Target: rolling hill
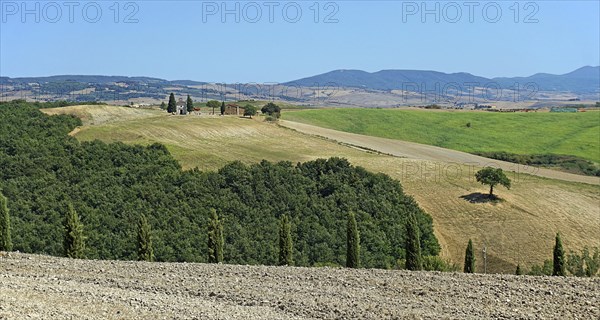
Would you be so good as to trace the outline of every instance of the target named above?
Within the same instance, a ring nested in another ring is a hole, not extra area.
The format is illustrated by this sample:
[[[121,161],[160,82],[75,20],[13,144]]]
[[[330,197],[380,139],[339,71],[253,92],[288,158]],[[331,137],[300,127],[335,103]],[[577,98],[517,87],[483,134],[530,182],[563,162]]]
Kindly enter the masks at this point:
[[[481,252],[485,245],[487,252],[487,271],[512,273],[517,263],[527,268],[551,257],[554,234],[560,230],[567,250],[578,250],[586,246],[597,246],[600,240],[596,235],[600,225],[598,213],[599,190],[597,186],[540,178],[524,174],[515,175],[511,190],[501,189],[497,191],[505,201],[498,203],[471,203],[468,196],[488,190],[475,181],[472,174],[476,168],[470,166],[401,158],[376,153],[287,129],[260,121],[233,117],[187,116],[181,117],[150,111],[136,118],[130,109],[105,106],[77,106],[44,111],[50,113],[70,113],[87,116],[86,124],[75,133],[76,138],[83,141],[98,139],[108,142],[119,141],[146,145],[156,142],[163,143],[185,169],[197,167],[203,170],[216,170],[229,161],[238,160],[247,163],[255,163],[265,159],[273,161],[285,160],[295,162],[338,156],[348,158],[351,163],[375,172],[383,172],[400,181],[405,189],[434,219],[434,231],[442,247],[442,255],[458,264],[462,264],[465,246],[469,238],[473,239],[478,255],[478,270],[484,270]],[[132,118],[125,121],[105,121],[110,118],[119,119],[119,112]]]
[[[467,152],[509,152],[523,154],[558,154],[578,156],[600,164],[600,151],[597,146],[600,135],[600,112],[566,113],[502,113],[480,112],[442,112],[418,110],[393,110],[364,109],[334,109],[293,111],[284,114],[285,119],[348,132],[386,138],[409,141]]]

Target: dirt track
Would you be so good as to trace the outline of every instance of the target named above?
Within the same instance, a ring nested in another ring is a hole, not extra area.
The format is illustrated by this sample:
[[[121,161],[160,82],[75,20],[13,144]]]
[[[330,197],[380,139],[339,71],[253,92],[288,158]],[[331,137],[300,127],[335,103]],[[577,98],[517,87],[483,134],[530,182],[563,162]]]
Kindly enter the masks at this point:
[[[542,319],[558,318],[567,319],[598,319],[600,315],[600,283],[599,279],[500,275],[470,275],[458,273],[436,273],[378,270],[247,266],[71,260],[62,258],[11,253],[0,258],[0,319],[134,319],[300,319]]]
[[[567,181],[600,185],[600,177],[585,176],[567,173],[548,169],[525,166],[478,156],[463,152],[427,145],[391,139],[363,135],[344,132],[320,127],[296,122],[280,120],[280,125],[307,134],[319,136],[347,144],[376,151],[383,153],[406,158],[472,165],[483,167],[484,166],[495,166],[507,171],[517,171],[542,177]]]

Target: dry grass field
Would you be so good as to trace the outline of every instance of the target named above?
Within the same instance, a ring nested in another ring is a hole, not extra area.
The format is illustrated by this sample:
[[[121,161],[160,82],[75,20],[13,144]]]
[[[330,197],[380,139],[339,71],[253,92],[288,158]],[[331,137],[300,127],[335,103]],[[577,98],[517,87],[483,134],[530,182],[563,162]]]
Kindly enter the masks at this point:
[[[164,143],[185,169],[197,167],[203,170],[216,170],[229,161],[238,160],[249,164],[262,160],[298,162],[334,156],[345,157],[353,163],[372,171],[385,173],[401,181],[407,193],[415,197],[419,204],[433,217],[435,232],[442,246],[442,255],[462,266],[466,244],[469,238],[473,239],[477,252],[478,271],[484,271],[482,252],[485,245],[487,252],[487,271],[512,273],[518,262],[527,269],[533,264],[538,264],[551,257],[555,233],[560,231],[567,251],[600,245],[600,186],[549,179],[524,174],[510,173],[514,186],[509,190],[498,188],[496,193],[505,200],[497,203],[476,202],[477,194],[486,192],[487,188],[474,181],[473,173],[478,169],[470,166],[402,158],[377,153],[338,143],[327,139],[305,134],[257,119],[247,119],[236,117],[192,116],[173,116],[157,111],[105,106],[76,106],[44,111],[50,114],[63,113],[74,114],[84,119],[84,125],[73,134],[81,141],[99,139],[107,142],[118,141],[129,143],[146,144],[157,142]]]

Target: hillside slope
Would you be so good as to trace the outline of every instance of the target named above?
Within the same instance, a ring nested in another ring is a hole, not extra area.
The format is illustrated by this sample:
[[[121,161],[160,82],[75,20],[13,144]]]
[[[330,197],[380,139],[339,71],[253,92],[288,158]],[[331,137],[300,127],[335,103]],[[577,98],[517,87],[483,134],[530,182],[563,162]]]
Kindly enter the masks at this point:
[[[512,113],[439,111],[388,109],[363,109],[339,109],[305,110],[284,113],[284,119],[352,133],[413,142],[472,153],[481,152],[507,152],[521,154],[560,154],[577,156],[600,164],[600,151],[598,143],[600,139],[600,112],[560,113]]]
[[[420,160],[436,161],[448,163],[464,164],[468,163],[478,167],[485,166],[492,166],[497,167],[509,172],[520,172],[542,177],[567,181],[586,183],[600,185],[600,177],[578,175],[559,171],[542,168],[530,167],[513,163],[491,159],[463,152],[427,145],[392,139],[382,138],[339,131],[291,121],[281,121],[280,124],[287,128],[293,129],[306,134],[319,136],[343,143],[367,149],[375,150],[386,154]]]
[[[513,181],[511,191],[501,188],[496,192],[507,201],[496,204],[488,203],[471,203],[468,198],[488,190],[473,179],[474,167],[440,162],[408,159],[369,152],[260,121],[230,117],[189,116],[181,117],[159,114],[155,116],[96,125],[84,125],[75,137],[84,141],[99,139],[107,142],[120,141],[147,145],[153,142],[163,142],[185,169],[197,167],[203,170],[216,170],[231,160],[239,160],[245,163],[254,163],[264,159],[275,161],[285,160],[295,162],[338,156],[348,158],[352,164],[361,166],[371,171],[385,173],[401,182],[406,193],[412,195],[423,209],[433,217],[435,233],[442,247],[442,255],[460,265],[464,258],[464,252],[468,239],[472,238],[478,253],[477,259],[478,269],[483,270],[482,249],[487,246],[488,272],[513,273],[517,262],[528,269],[533,263],[539,264],[551,257],[555,232],[561,231],[566,250],[578,250],[586,246],[598,246],[600,223],[598,208],[600,189],[596,186],[541,178],[521,173],[509,175]],[[96,117],[102,118],[110,108],[128,112],[128,108],[100,107],[64,107],[60,112],[82,113],[82,109]]]
[[[0,318],[14,319],[24,317],[40,319],[151,319],[166,318],[189,319],[461,319],[539,318],[596,319],[600,316],[600,282],[594,279],[500,275],[478,275],[356,269],[304,268],[132,262],[71,260],[62,258],[11,253],[7,255],[0,254]]]

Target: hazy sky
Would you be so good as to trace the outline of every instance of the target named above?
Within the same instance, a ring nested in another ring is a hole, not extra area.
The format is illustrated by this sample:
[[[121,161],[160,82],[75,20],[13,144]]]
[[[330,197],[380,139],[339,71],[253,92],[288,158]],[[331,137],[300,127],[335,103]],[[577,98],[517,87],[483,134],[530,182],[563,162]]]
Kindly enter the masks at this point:
[[[448,72],[466,72],[487,77],[506,76],[526,76],[540,72],[563,74],[585,65],[600,66],[600,1],[518,1],[476,1],[255,1],[12,1],[0,0],[0,75],[14,77],[66,74],[92,74],[160,77],[171,80],[182,79],[221,82],[282,82],[338,69],[359,69],[372,72],[384,69],[418,69]]]

